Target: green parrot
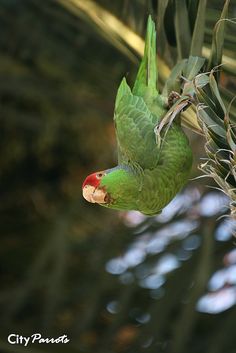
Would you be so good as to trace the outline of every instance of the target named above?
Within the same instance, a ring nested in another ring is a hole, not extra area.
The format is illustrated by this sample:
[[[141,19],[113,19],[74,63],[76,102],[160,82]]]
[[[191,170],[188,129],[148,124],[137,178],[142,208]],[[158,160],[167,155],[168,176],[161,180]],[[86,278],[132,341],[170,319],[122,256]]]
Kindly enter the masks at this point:
[[[192,152],[188,140],[179,123],[174,120],[168,128],[164,127],[161,132],[161,143],[158,144],[156,130],[162,118],[166,113],[168,109],[165,99],[157,92],[156,38],[155,24],[149,15],[146,35],[144,55],[140,65],[134,86],[132,91],[124,77],[119,87],[115,103],[114,119],[118,149],[118,165],[113,168],[93,173],[86,178],[82,187],[83,196],[87,201],[99,204],[108,208],[120,210],[137,210],[146,215],[154,215],[159,213],[174,197],[187,182],[192,164]]]

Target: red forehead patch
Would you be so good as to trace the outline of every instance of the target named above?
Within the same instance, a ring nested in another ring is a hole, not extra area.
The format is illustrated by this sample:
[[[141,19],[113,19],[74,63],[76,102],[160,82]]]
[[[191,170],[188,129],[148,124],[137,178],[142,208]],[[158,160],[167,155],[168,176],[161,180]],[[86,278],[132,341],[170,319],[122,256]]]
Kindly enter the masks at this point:
[[[84,188],[84,186],[89,185],[94,186],[96,188],[100,183],[100,179],[97,178],[97,173],[92,173],[94,174],[89,174],[91,175],[87,176],[83,183],[82,188]]]

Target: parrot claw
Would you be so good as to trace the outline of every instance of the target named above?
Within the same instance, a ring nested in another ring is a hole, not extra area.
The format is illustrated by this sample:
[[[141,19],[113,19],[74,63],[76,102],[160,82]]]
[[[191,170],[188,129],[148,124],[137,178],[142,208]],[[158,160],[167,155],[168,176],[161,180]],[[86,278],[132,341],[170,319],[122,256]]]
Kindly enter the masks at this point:
[[[178,92],[174,91],[173,91],[169,94],[168,99],[168,104],[169,108],[173,106],[180,98],[181,96]]]

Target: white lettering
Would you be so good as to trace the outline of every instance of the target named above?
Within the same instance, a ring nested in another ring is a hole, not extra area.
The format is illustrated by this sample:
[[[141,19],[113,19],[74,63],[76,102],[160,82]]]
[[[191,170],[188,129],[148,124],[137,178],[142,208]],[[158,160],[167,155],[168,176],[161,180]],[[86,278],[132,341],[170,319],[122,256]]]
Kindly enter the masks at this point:
[[[41,339],[42,335],[38,333],[31,335],[32,339],[32,343],[33,343],[38,340],[39,341]],[[40,341],[39,343],[41,343]]]
[[[16,344],[17,342],[16,343],[17,335],[15,334],[10,334],[8,337],[8,343],[12,344]]]
[[[9,343],[13,345],[17,344],[24,345],[26,348],[29,344],[31,339],[33,345],[33,343],[38,343],[40,344],[42,343],[51,344],[55,344],[61,343],[65,344],[71,341],[67,337],[67,335],[63,335],[56,338],[43,338],[41,334],[40,333],[36,333],[30,336],[24,336],[16,334],[10,334],[7,339]]]
[[[30,340],[30,337],[23,337],[25,341],[24,346],[26,347],[28,344]]]
[[[43,338],[39,340],[39,343],[53,343],[53,338],[49,339],[50,338]]]
[[[67,335],[64,335],[59,337],[61,339],[61,343],[68,343],[70,341],[67,337]]]

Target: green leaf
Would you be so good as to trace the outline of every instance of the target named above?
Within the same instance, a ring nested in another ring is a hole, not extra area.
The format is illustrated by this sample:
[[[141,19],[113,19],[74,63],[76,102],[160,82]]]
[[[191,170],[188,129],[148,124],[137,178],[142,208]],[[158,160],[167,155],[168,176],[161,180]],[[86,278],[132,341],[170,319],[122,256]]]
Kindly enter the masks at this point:
[[[197,12],[197,16],[195,22],[191,45],[190,51],[190,55],[194,55],[201,56],[202,54],[202,49],[204,38],[205,20],[206,4],[207,0],[200,0],[199,3]]]
[[[164,52],[166,45],[167,40],[164,28],[164,17],[169,0],[161,0],[163,1],[158,1],[158,6],[157,27],[157,45],[158,51],[160,51],[161,53],[165,53]]]
[[[223,148],[227,149],[228,147],[227,143],[226,142],[225,137],[219,136],[217,132],[216,134],[212,129],[208,127],[208,132],[210,136],[216,145],[217,145],[218,149]]]
[[[195,56],[190,56],[183,70],[183,75],[186,79],[191,80],[197,75],[204,64],[205,60],[206,59]]]
[[[213,110],[208,107],[203,106],[203,107],[198,109],[198,113],[200,117],[200,118],[206,126],[208,130],[209,130],[213,131],[216,135],[220,136],[224,140],[226,136],[226,132],[224,128],[224,124],[222,120],[217,116]]]
[[[227,141],[229,144],[231,149],[235,154],[236,150],[236,143],[234,141],[233,136],[235,137],[233,133],[231,128],[229,126],[229,128],[226,134],[227,136]]]
[[[175,22],[176,35],[178,56],[180,60],[181,59],[188,57],[189,55],[191,43],[191,34],[190,30],[188,13],[187,9],[186,2],[185,0],[175,0],[176,7]]]
[[[215,105],[214,101],[210,98],[210,94],[209,96],[205,91],[205,90],[199,88],[197,91],[197,96],[199,101],[210,108],[210,109],[214,110],[215,109]]]
[[[174,0],[164,0],[162,1],[156,1],[158,6],[157,13],[156,30],[157,28],[157,52],[159,57],[158,61],[160,64],[160,57],[170,69],[176,64],[176,56],[177,58],[176,49],[176,38],[174,24],[175,9],[175,5]],[[162,83],[162,85],[164,84],[168,75],[163,75],[160,71],[159,79]]]
[[[214,77],[213,73],[211,73],[209,77],[210,78],[210,82],[209,80],[210,87],[213,93],[213,97],[216,105],[216,110],[219,116],[221,116],[223,119],[226,114],[226,109],[224,105],[223,101],[219,92],[218,86]]]
[[[164,87],[162,93],[163,96],[168,97],[171,92],[174,91],[180,93],[181,84],[180,79],[180,77],[182,74],[184,66],[186,65],[187,59],[183,59],[185,60],[180,61],[176,64],[172,70],[170,75],[168,79],[167,79]]]
[[[194,84],[197,89],[200,88],[202,88],[206,86],[209,82],[209,76],[203,73],[200,73],[200,74],[196,76],[194,80]]]
[[[211,55],[208,64],[208,70],[211,70],[212,68],[221,64],[223,51],[224,40],[225,32],[225,19],[227,18],[228,12],[229,0],[226,0],[222,11],[220,19],[216,24],[214,29],[212,42]],[[219,73],[216,72],[216,78],[218,82],[219,77]]]

